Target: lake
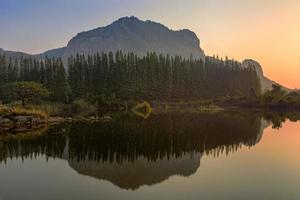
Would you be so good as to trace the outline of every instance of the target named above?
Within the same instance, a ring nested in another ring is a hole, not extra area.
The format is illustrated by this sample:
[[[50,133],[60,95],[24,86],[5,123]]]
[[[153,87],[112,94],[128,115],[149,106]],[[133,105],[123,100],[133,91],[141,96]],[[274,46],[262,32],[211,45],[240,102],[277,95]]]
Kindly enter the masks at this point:
[[[50,200],[70,199],[74,200],[91,199],[169,199],[242,200],[264,199],[281,200],[300,200],[300,123],[294,118],[286,119],[285,115],[242,113],[221,113],[211,114],[155,114],[146,119],[135,116],[121,116],[115,117],[113,122],[88,124],[82,123],[70,123],[52,126],[44,133],[21,138],[8,139],[0,141],[0,200]]]

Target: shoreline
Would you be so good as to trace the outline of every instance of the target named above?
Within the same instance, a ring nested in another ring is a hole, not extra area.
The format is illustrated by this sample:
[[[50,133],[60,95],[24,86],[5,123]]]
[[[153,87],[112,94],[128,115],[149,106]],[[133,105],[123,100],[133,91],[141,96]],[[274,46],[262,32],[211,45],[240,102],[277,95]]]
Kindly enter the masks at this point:
[[[108,123],[114,121],[113,117],[108,113],[101,116],[94,115],[90,116],[80,117],[48,116],[40,110],[30,110],[19,108],[11,108],[2,105],[0,108],[0,134],[15,134],[36,131],[46,127],[63,123],[71,123],[75,122],[90,123]],[[185,113],[192,113],[196,114],[205,113],[230,112],[249,112],[265,114],[274,113],[292,113],[299,114],[300,112],[294,109],[268,109],[261,107],[246,107],[235,105],[216,105],[211,103],[199,102],[160,102],[156,101],[151,103],[145,102],[139,104],[125,113],[120,111],[119,114],[124,114],[129,113],[145,119],[145,120],[153,114],[159,114],[176,113],[180,114]]]

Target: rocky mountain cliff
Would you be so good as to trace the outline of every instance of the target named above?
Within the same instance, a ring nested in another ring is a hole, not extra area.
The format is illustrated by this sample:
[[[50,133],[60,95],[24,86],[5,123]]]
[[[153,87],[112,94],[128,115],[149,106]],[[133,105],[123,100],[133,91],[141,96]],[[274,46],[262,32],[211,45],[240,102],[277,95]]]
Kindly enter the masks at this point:
[[[185,58],[190,58],[191,54],[195,58],[200,58],[204,59],[205,56],[203,51],[200,47],[200,42],[195,33],[187,29],[176,31],[171,30],[162,24],[150,21],[143,21],[135,17],[124,17],[105,27],[101,27],[93,30],[80,33],[69,41],[63,56],[66,60],[66,58],[77,53],[84,54],[91,54],[105,52],[116,52],[117,50],[121,50],[125,52],[133,52],[141,56],[145,55],[149,52],[154,52],[161,54],[180,55]]]
[[[267,91],[272,89],[272,85],[275,84],[279,84],[269,79],[264,75],[263,70],[261,66],[257,61],[251,59],[247,59],[242,62],[242,66],[246,68],[251,66],[255,67],[257,73],[260,80],[262,91],[263,93]],[[284,87],[285,90],[291,90],[289,89]]]

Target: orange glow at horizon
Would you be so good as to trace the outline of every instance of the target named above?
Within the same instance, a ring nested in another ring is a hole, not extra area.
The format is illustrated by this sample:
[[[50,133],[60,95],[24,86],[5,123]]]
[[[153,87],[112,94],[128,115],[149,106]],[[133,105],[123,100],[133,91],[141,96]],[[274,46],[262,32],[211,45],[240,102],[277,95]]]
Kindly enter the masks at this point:
[[[292,89],[296,88],[300,89],[300,0],[266,0],[262,1],[255,0],[247,2],[234,0],[222,1],[217,1],[213,0],[205,5],[195,3],[188,5],[184,13],[190,11],[191,15],[177,19],[172,24],[175,29],[179,29],[185,27],[194,31],[200,39],[202,48],[207,55],[218,55],[222,57],[227,56],[242,61],[249,58],[258,61],[262,66],[265,76],[283,85]],[[188,26],[185,25],[189,22]]]
[[[266,9],[260,12],[251,14],[243,17],[241,13],[237,13],[229,18],[232,20],[227,23],[228,29],[224,28],[221,21],[217,22],[215,26],[208,31],[202,30],[201,28],[197,30],[199,36],[202,42],[201,46],[205,50],[206,54],[211,55],[217,54],[223,57],[225,56],[232,57],[241,61],[247,58],[253,59],[259,62],[262,66],[265,76],[283,85],[292,89],[296,88],[300,88],[300,10],[300,1],[294,1],[288,4],[279,6],[275,9]],[[218,33],[216,26],[222,28]]]

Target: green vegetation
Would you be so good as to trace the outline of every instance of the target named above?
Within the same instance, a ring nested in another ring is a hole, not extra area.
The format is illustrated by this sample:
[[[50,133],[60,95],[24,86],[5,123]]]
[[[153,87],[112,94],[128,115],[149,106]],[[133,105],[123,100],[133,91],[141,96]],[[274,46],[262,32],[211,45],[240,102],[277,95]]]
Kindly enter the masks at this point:
[[[186,60],[178,56],[173,57],[160,55],[154,53],[150,53],[146,56],[140,57],[132,53],[123,53],[119,50],[115,55],[112,53],[106,54],[86,55],[88,56],[80,55],[68,58],[68,78],[61,60],[45,58],[44,60],[38,60],[31,58],[22,58],[19,60],[6,59],[5,55],[0,56],[0,68],[1,76],[0,87],[12,82],[27,81],[33,81],[41,84],[51,92],[48,100],[52,101],[69,102],[69,100],[74,100],[83,98],[89,100],[101,95],[110,96],[114,95],[121,99],[152,100],[195,99],[205,99],[228,95],[238,95],[249,97],[252,91],[258,94],[260,93],[260,84],[254,68],[242,68],[240,63],[236,61],[228,59],[224,60],[212,57],[207,57],[205,61],[192,59]],[[2,100],[4,95],[1,93]]]
[[[21,101],[23,106],[42,110],[51,116],[82,116],[97,115],[109,112],[119,112],[133,108],[136,102],[147,101],[152,103],[159,102],[176,102],[176,107],[185,109],[189,104],[199,112],[209,110],[220,110],[220,107],[232,106],[249,108],[270,109],[300,109],[300,96],[298,92],[287,93],[280,86],[274,85],[272,91],[261,94],[260,82],[254,67],[243,68],[239,62],[227,58],[223,60],[215,57],[206,57],[205,61],[192,59],[187,60],[177,56],[173,57],[150,53],[143,57],[139,57],[133,53],[124,53],[120,51],[115,53],[88,55],[77,55],[68,59],[68,74],[66,72],[61,59],[51,59],[47,58],[40,60],[33,58],[22,58],[14,60],[5,57],[5,55],[0,55],[0,101],[11,104],[17,101]],[[204,103],[209,101],[209,105]]]
[[[0,55],[0,88],[2,88],[8,84],[8,83],[21,82],[28,85],[32,85],[31,81],[32,82],[38,83],[44,86],[49,92],[48,100],[53,101],[57,101],[64,102],[68,101],[68,98],[71,92],[68,83],[65,70],[61,60],[59,59],[52,59],[46,58],[43,60],[39,60],[32,58],[22,58],[14,60],[14,61],[10,58],[6,58],[5,55]],[[5,99],[6,95],[5,93],[10,89],[8,88],[3,89],[0,95],[0,99],[10,103],[11,99]],[[34,87],[38,87],[36,84]]]
[[[89,56],[79,55],[69,58],[69,81],[72,92],[73,98],[82,98],[87,96],[104,95],[109,96],[113,94],[122,99],[150,100],[176,100],[183,99],[187,100],[212,98],[227,95],[239,95],[249,97],[254,90],[258,95],[260,92],[260,84],[254,68],[242,68],[240,63],[233,60],[223,60],[211,57],[207,57],[205,61],[192,59],[186,60],[178,56],[174,57],[158,55],[154,53],[150,53],[146,56],[140,57],[132,53],[125,54],[120,51],[114,55],[111,53],[107,54],[87,55]]]
[[[22,101],[22,106],[25,107],[26,103],[37,103],[43,98],[45,98],[49,96],[50,92],[46,89],[40,84],[33,82],[12,82],[14,83],[9,83],[4,85],[1,89],[4,100],[9,102],[14,101],[18,101],[18,100]]]
[[[238,97],[231,97],[229,96],[221,98],[215,99],[214,103],[224,106],[235,106],[247,108],[251,108],[267,110],[282,110],[286,111],[299,110],[300,108],[300,93],[296,91],[293,91],[289,92],[285,90],[279,85],[273,85],[273,89],[264,93],[264,94],[258,96],[254,96],[250,98]]]
[[[77,116],[75,117],[79,117],[96,116],[98,115],[97,106],[89,103],[81,99],[80,100],[76,100],[72,103],[71,108],[72,113],[77,113]]]
[[[300,109],[300,93],[296,91],[288,92],[282,89],[282,87],[278,85],[273,85],[273,89],[270,91],[269,91],[262,95],[260,100],[263,106],[272,109],[272,108],[285,109]]]

